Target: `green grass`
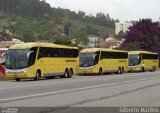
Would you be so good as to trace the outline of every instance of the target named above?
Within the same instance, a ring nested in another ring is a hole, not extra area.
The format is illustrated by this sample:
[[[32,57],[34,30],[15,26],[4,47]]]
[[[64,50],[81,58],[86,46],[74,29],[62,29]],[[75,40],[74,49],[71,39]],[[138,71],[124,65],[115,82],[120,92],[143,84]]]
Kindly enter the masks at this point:
[[[91,25],[96,28],[101,32],[104,33],[105,32],[109,33],[110,32],[114,32],[114,29],[110,28],[106,26],[106,27],[94,24],[90,24],[76,20],[70,20],[70,21],[72,24],[72,28],[74,29],[78,28],[77,29],[81,28],[85,28],[87,25]]]

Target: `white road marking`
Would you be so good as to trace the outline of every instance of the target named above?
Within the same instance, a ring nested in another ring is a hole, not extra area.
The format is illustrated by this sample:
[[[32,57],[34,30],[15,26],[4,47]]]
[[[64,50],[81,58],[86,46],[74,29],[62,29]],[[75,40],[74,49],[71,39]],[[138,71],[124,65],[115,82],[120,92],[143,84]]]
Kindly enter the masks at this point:
[[[103,76],[100,78],[95,78],[82,80],[78,80],[74,81],[72,78],[73,81],[57,82],[53,83],[49,83],[45,84],[46,83],[32,85],[20,86],[4,87],[1,87],[0,90],[4,90],[7,89],[5,90],[10,89],[22,88],[29,87],[34,87],[39,86],[52,85],[62,84],[69,83],[81,82],[90,81],[100,80],[105,79]],[[122,77],[118,77],[118,78],[127,77],[125,76],[120,76]],[[110,75],[110,77],[111,77],[111,76]],[[53,80],[53,82],[54,82],[54,81]],[[18,83],[18,85],[19,85],[19,84]]]
[[[159,77],[151,77],[153,78],[149,78],[145,79],[147,78],[144,79],[134,80],[121,82],[117,83],[105,84],[92,86],[86,87],[77,88],[73,89],[64,90],[51,92],[38,94],[30,95],[23,96],[11,98],[0,99],[0,102],[2,102],[14,100],[20,99],[31,98],[40,96],[44,96],[54,94],[66,93],[67,92],[77,91],[89,89],[97,88],[110,86],[123,84],[127,83],[131,83],[143,81],[148,80],[152,80],[156,78],[160,79]]]
[[[21,86],[17,86],[13,87],[12,85],[12,87],[8,87],[2,88],[4,87],[0,88],[0,90],[8,89],[21,88],[29,87],[40,86],[51,85],[55,85],[59,84],[70,83],[81,82],[85,81],[83,82],[88,81],[92,81],[104,79],[105,78],[98,78],[94,79],[96,78],[92,79],[80,80],[73,81],[75,80],[71,81],[60,82],[50,83],[44,84],[46,83],[32,85]],[[54,82],[54,81],[53,80],[53,82]]]

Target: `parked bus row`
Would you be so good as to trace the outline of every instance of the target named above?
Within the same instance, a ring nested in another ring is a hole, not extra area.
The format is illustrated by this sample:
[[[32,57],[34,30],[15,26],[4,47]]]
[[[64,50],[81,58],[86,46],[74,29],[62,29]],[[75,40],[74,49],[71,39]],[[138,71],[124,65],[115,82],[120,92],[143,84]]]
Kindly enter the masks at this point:
[[[158,54],[156,53],[141,51],[127,52],[127,51],[107,49],[103,48],[93,48],[85,49],[79,52],[79,49],[76,47],[72,47],[59,45],[51,43],[24,43],[22,44],[16,44],[10,47],[9,49],[5,55],[6,77],[9,78],[15,79],[16,81],[20,81],[20,79],[27,78],[32,78],[35,80],[37,80],[42,77],[46,77],[47,78],[51,76],[60,76],[64,78],[71,78],[73,74],[83,74],[81,75],[90,74],[96,74],[101,75],[107,72],[114,72],[120,74],[121,74],[125,72],[140,71],[144,72],[145,71],[155,71],[158,67]]]
[[[158,68],[159,58],[158,60],[158,55],[157,53],[142,51],[136,51],[126,52],[128,51],[115,50],[100,48],[94,48],[92,49],[85,49],[80,52],[80,63],[79,74],[88,74],[93,73],[101,75],[102,74],[108,72],[114,72],[120,74],[125,73],[123,72],[141,71],[141,72],[148,71],[154,71]]]

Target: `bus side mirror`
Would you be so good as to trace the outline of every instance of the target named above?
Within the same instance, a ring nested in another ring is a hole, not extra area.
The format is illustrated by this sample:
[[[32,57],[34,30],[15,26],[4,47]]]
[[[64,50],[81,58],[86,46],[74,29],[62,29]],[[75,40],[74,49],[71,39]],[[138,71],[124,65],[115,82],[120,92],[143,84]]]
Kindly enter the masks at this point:
[[[2,54],[1,57],[2,60],[6,57],[7,53],[6,52]]]
[[[27,59],[29,59],[30,55],[35,51],[31,51],[27,53]]]
[[[97,55],[96,53],[94,56],[93,54],[93,59],[95,59]]]

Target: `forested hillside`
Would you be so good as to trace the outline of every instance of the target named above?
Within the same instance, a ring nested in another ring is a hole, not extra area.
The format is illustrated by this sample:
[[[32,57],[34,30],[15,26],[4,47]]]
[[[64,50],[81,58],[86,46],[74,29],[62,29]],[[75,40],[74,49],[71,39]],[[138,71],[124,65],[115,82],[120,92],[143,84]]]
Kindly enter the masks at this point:
[[[110,17],[109,14],[100,13],[97,13],[96,16],[88,15],[86,15],[86,13],[82,11],[77,12],[73,11],[71,11],[68,9],[56,8],[52,7],[44,0],[0,0],[0,31],[2,32],[6,30],[6,29],[10,31],[10,32],[15,34],[10,37],[18,38],[26,41],[33,40],[46,40],[51,39],[49,40],[55,39],[52,37],[57,37],[58,35],[62,35],[62,34],[71,38],[85,37],[88,35],[97,35],[103,37],[107,37],[110,32],[114,32],[114,28],[115,20]]]

